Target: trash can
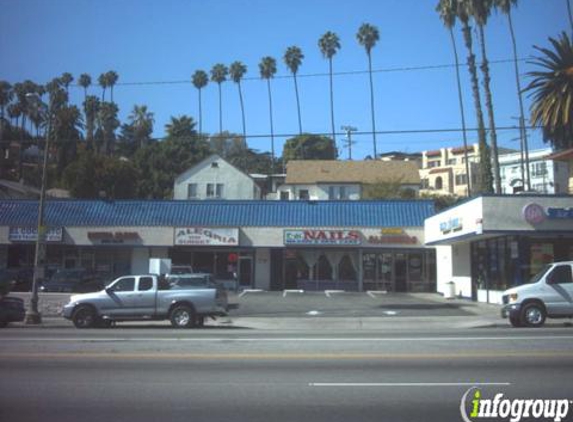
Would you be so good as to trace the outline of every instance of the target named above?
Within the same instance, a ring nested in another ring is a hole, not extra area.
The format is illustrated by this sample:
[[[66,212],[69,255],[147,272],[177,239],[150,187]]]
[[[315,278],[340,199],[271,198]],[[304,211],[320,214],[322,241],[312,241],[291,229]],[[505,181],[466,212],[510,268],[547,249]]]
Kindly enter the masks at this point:
[[[452,281],[446,283],[446,288],[444,292],[444,298],[447,299],[454,299],[456,295],[455,283]]]

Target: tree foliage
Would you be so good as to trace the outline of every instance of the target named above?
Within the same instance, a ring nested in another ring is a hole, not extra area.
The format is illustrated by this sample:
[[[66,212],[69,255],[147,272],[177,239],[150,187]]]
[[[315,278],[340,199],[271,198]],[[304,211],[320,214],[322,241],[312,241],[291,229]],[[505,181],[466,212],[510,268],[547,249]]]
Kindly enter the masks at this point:
[[[338,156],[338,152],[333,140],[330,138],[319,135],[311,134],[303,134],[289,139],[285,143],[283,151],[283,159],[287,162],[291,160],[335,160]]]
[[[403,183],[401,177],[393,180],[377,180],[376,183],[365,185],[363,189],[363,199],[412,199],[416,197],[416,193],[413,189],[407,188],[403,188]]]

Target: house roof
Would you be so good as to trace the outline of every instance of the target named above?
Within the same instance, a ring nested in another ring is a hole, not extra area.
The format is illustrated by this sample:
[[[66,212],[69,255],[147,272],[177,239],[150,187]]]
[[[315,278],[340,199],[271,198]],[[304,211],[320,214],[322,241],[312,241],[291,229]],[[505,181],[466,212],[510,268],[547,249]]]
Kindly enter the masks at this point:
[[[138,227],[177,227],[196,226],[219,227],[423,227],[424,220],[435,213],[433,200],[347,201],[177,201],[173,200],[159,201],[150,200],[126,201],[80,200],[50,200],[45,203],[45,224],[54,227],[100,227],[104,226],[119,227],[123,226]],[[0,200],[0,226],[33,226],[37,224],[38,200]]]
[[[420,184],[420,178],[417,164],[412,161],[384,161],[380,160],[360,161],[309,160],[292,160],[287,163],[287,171],[286,184],[343,183],[358,183],[369,184],[381,181],[394,181],[401,180],[403,184]]]
[[[556,152],[546,157],[548,159],[554,160],[557,161],[567,161],[573,159],[573,148],[568,149],[564,150],[557,152]]]

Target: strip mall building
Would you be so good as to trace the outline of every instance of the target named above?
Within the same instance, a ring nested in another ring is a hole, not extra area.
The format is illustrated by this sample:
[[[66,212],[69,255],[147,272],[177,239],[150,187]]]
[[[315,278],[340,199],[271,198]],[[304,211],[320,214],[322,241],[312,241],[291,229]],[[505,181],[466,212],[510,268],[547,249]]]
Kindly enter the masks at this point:
[[[293,289],[316,290],[339,289],[350,291],[382,290],[402,292],[436,291],[435,250],[424,246],[424,220],[435,214],[432,201],[107,201],[51,200],[46,203],[45,218],[47,229],[46,265],[49,270],[83,267],[114,276],[125,274],[149,272],[149,258],[170,258],[173,264],[193,266],[195,270],[213,273],[217,279],[246,288],[273,290]],[[0,267],[33,267],[38,202],[27,200],[0,201]]]

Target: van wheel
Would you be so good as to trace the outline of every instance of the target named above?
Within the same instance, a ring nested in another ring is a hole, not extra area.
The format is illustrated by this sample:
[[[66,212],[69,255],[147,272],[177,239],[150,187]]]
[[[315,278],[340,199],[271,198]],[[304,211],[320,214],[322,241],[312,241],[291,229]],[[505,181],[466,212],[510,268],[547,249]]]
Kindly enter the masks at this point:
[[[95,325],[97,320],[97,316],[93,308],[90,306],[83,305],[76,309],[73,314],[72,319],[73,323],[76,328],[90,328]]]
[[[522,324],[528,327],[541,327],[544,323],[546,319],[546,313],[545,309],[541,304],[537,303],[529,303],[523,307],[521,315],[521,320]]]
[[[513,327],[518,328],[523,327],[520,316],[511,316],[510,314],[509,319],[510,323]]]
[[[173,327],[178,328],[188,328],[194,326],[195,322],[195,314],[194,310],[190,307],[186,305],[176,305],[172,310],[170,316],[170,320]]]

